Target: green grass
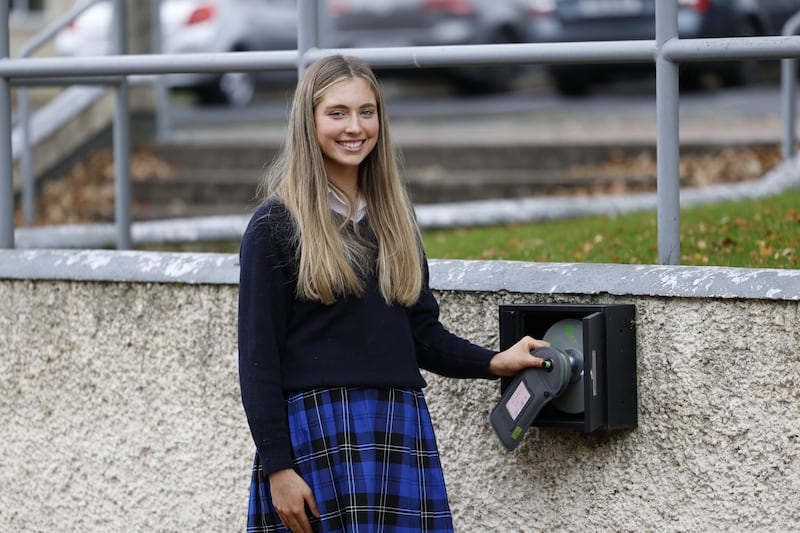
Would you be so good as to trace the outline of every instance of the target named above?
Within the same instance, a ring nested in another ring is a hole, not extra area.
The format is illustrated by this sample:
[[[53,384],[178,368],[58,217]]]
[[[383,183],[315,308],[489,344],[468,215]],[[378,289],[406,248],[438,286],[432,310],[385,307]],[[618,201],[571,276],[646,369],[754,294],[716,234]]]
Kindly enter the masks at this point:
[[[576,219],[500,226],[426,231],[423,236],[426,251],[429,258],[470,259],[498,259],[543,262],[574,262],[648,264],[658,264],[656,212],[652,211],[614,217],[598,216]],[[777,196],[755,200],[722,203],[683,210],[681,214],[681,264],[776,268],[797,268],[800,254],[800,188]]]
[[[498,259],[543,262],[573,262],[647,264],[658,264],[656,212],[652,211],[614,217],[599,216],[567,220],[498,226],[425,231],[423,235],[425,249],[429,258],[452,259]],[[800,261],[800,188],[776,196],[763,199],[715,204],[683,210],[681,214],[681,264],[771,268],[797,268]],[[148,250],[238,253],[239,241],[231,242],[209,242],[144,246]]]

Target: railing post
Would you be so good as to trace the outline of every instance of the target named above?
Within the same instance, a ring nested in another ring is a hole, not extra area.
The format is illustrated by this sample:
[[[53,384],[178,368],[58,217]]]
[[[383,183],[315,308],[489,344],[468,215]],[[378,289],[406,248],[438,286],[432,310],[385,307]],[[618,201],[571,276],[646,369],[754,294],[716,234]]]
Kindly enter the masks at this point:
[[[0,77],[0,128],[3,132],[0,138],[0,248],[14,248],[14,198],[13,175],[12,146],[12,133],[10,79],[6,77]],[[10,53],[9,2],[0,2],[0,60],[9,59]]]
[[[164,141],[168,138],[171,126],[170,90],[166,83],[164,76],[158,76],[155,86],[155,118],[156,140],[160,142]],[[161,0],[152,0],[150,4],[151,8],[151,45],[153,53],[159,54],[164,52],[163,29],[161,23]]]
[[[317,0],[301,0],[297,3],[298,7],[298,66],[298,80],[302,75],[306,66],[306,52],[312,49],[319,47],[319,10],[320,2]]]
[[[21,145],[19,153],[22,188],[22,203],[23,221],[26,226],[34,226],[36,215],[36,186],[33,165],[33,149],[31,135],[31,116],[30,93],[28,86],[22,86],[17,89],[18,111],[18,122],[21,133]],[[78,5],[46,27],[32,39],[21,46],[18,52],[19,57],[23,58],[30,57],[36,50],[40,48],[70,21],[75,19],[92,5],[97,4],[101,0],[92,0]]]
[[[31,142],[30,125],[30,93],[28,87],[18,87],[17,92],[18,121],[21,131],[20,172],[22,179],[22,203],[23,221],[26,226],[34,225],[36,214],[36,187],[33,169],[33,158]]]
[[[796,59],[791,58],[781,59],[782,112],[784,131],[782,147],[782,156],[784,160],[790,159],[794,155],[796,105],[795,101],[796,89],[796,73],[797,63]]]
[[[679,129],[679,103],[678,64],[667,59],[663,53],[663,45],[670,40],[678,38],[678,11],[677,0],[661,0],[656,3],[656,96],[657,118],[657,173],[658,231],[658,264],[680,264],[680,187],[679,164],[680,152]]]
[[[797,60],[794,58],[785,58],[781,60],[781,81],[782,89],[781,93],[782,105],[782,113],[784,129],[784,133],[782,147],[782,154],[785,161],[794,156],[795,135],[797,68]],[[796,34],[800,25],[800,13],[796,13],[783,25],[782,34],[788,36]]]
[[[130,126],[129,103],[129,86],[127,78],[123,77],[116,89],[113,131],[113,143],[115,174],[115,205],[116,245],[117,249],[124,250],[131,248],[131,195],[130,172]],[[114,0],[115,42],[115,52],[119,55],[127,54],[127,20],[125,0]]]

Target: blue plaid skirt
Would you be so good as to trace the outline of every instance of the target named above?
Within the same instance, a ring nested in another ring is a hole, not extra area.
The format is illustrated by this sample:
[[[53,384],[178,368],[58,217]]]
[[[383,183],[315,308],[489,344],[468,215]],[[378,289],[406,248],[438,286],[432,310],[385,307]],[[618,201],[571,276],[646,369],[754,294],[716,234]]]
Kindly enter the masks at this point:
[[[333,388],[293,394],[288,401],[288,416],[296,469],[312,489],[320,512],[320,518],[309,517],[316,532],[453,532],[453,525],[433,429],[425,400],[421,390],[354,388]],[[256,452],[252,476],[247,532],[286,532],[272,504],[268,476],[263,470]]]

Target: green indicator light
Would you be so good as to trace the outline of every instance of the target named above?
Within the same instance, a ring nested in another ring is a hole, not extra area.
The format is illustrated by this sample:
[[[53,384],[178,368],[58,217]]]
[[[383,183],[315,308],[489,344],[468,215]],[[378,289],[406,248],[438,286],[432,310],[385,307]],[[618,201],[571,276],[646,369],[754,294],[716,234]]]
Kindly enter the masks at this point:
[[[523,431],[521,427],[518,426],[513,430],[512,434],[512,438],[515,440],[519,439]]]

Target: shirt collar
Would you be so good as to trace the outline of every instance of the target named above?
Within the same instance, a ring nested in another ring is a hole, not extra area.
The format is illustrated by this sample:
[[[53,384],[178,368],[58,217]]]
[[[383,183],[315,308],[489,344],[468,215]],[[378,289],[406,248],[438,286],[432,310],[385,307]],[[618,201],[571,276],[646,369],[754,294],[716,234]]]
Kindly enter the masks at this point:
[[[328,187],[328,196],[330,208],[335,212],[344,217],[348,217],[348,205],[340,195],[332,187]],[[357,206],[356,211],[353,217],[353,222],[358,222],[366,215],[366,200],[359,194],[357,201]]]

